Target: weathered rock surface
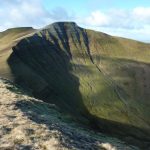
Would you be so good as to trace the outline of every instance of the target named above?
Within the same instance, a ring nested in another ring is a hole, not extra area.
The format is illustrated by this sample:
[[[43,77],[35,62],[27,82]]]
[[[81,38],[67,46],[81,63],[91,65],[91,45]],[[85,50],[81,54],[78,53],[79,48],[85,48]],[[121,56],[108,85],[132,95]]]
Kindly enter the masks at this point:
[[[121,141],[115,138],[113,138],[103,134],[99,134],[89,130],[78,124],[69,117],[62,113],[60,111],[55,105],[49,104],[26,95],[26,93],[17,87],[12,83],[4,79],[0,79],[0,150],[60,150],[96,150],[100,149],[113,150],[138,150],[138,148],[130,145],[128,145]]]

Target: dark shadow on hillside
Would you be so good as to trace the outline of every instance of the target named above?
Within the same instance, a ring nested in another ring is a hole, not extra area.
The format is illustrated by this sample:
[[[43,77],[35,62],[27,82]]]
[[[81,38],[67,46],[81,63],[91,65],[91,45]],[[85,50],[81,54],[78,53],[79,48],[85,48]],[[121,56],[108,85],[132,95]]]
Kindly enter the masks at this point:
[[[73,121],[70,117],[70,119],[68,118],[66,119],[64,114],[61,114],[60,110],[56,107],[53,105],[49,105],[39,101],[29,100],[31,101],[24,100],[20,100],[22,101],[17,101],[16,106],[19,109],[23,112],[25,116],[26,116],[31,120],[38,124],[45,124],[48,128],[50,132],[54,131],[58,131],[62,134],[60,136],[56,135],[53,135],[54,137],[56,136],[59,141],[61,144],[69,149],[72,149],[73,147],[76,149],[87,150],[91,150],[91,148],[94,150],[98,150],[98,147],[97,142],[94,137],[85,136],[85,133],[82,133],[81,128],[81,126]],[[75,124],[76,129],[72,128],[72,124],[74,126]],[[79,126],[79,130],[75,130],[78,128]],[[87,144],[88,142],[88,146]]]
[[[142,149],[145,150],[150,148],[150,136],[149,138],[150,132],[144,129],[139,128],[128,124],[125,124],[109,120],[107,120],[102,118],[94,117],[93,115],[93,124],[96,125],[97,128],[96,129],[101,132],[109,135],[113,137],[116,137],[128,143],[129,144],[137,146]]]
[[[41,37],[35,34],[34,36],[22,40],[13,48],[13,52],[9,58],[8,63],[15,78],[15,82],[31,92],[37,98],[41,99],[46,102],[56,104],[63,111],[71,113],[74,117],[83,123],[89,125],[89,124],[95,129],[99,131],[107,133],[113,135],[111,136],[117,135],[121,138],[128,137],[127,141],[136,144],[140,143],[140,146],[145,144],[143,141],[149,142],[147,138],[145,133],[139,129],[132,126],[127,125],[118,123],[103,119],[92,116],[88,111],[83,102],[82,96],[79,90],[80,85],[79,80],[76,76],[71,73],[72,69],[72,65],[70,62],[71,58],[67,56],[71,56],[68,51],[64,51],[56,40],[55,37],[51,38],[54,42],[54,43],[46,39],[46,37]],[[24,112],[28,112],[28,109],[19,108]],[[32,116],[33,121],[37,121]],[[139,136],[137,138],[134,133]],[[139,139],[136,143],[135,139]],[[133,137],[132,141],[129,139]],[[38,113],[43,113],[42,111]]]
[[[70,58],[60,47],[58,43],[53,44],[53,43],[47,40],[43,37],[38,36],[35,34],[34,36],[30,37],[26,40],[26,39],[21,40],[16,47],[13,48],[13,52],[8,59],[8,63],[10,67],[15,79],[15,83],[31,91],[35,97],[43,100],[50,103],[54,103],[58,106],[64,111],[68,111],[74,115],[79,119],[81,116],[82,120],[90,115],[82,102],[82,97],[79,91],[79,79],[72,74],[71,73],[72,67],[70,63]]]
[[[76,124],[77,123],[72,120],[72,118],[65,118],[65,114],[62,113],[60,109],[59,109],[53,105],[49,105],[45,103],[39,101],[29,100],[30,101],[24,100],[20,100],[16,102],[16,107],[21,110],[24,114],[26,116],[31,120],[38,124],[45,124],[48,128],[51,131],[55,130],[59,131],[62,135],[63,136],[59,138],[60,143],[66,147],[71,148],[72,144],[75,148],[80,149],[85,149],[84,144],[88,143],[89,147],[93,147],[94,150],[98,150],[97,145],[95,138],[87,137],[84,136],[81,131],[79,133],[69,128],[74,124],[81,129],[81,127],[89,130],[88,126],[82,126],[81,124]],[[108,134],[108,136],[116,137],[125,141],[129,144],[132,144],[139,147],[144,150],[148,149],[150,147],[150,143],[148,138],[143,139],[144,135],[146,138],[146,133],[145,133],[140,129],[129,125],[123,124],[120,123],[107,120],[93,117],[93,123],[97,123],[102,126],[99,126],[98,131],[100,131],[106,134]],[[134,136],[136,135],[131,133],[135,132],[140,137]],[[99,121],[97,122],[94,121]],[[63,123],[68,123],[66,124]],[[130,130],[130,135],[129,133]]]

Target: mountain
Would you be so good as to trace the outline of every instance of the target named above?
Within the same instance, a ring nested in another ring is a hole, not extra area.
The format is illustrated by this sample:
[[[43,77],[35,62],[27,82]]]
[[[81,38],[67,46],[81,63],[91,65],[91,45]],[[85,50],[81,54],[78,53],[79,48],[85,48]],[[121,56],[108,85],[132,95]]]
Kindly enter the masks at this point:
[[[15,28],[9,29],[3,32],[0,32],[0,65],[1,63],[0,72],[1,76],[4,76],[6,78],[11,78],[11,70],[9,69],[10,67],[8,65],[7,60],[10,55],[11,55],[12,51],[13,50],[11,50],[14,45],[23,38],[28,35],[29,35],[35,31],[36,30],[30,27],[22,27],[20,28]]]
[[[72,149],[89,150],[106,149],[117,150],[139,150],[137,147],[125,144],[124,142],[117,139],[104,134],[96,133],[85,128],[81,125],[72,120],[71,116],[64,114],[54,105],[46,103],[40,100],[38,100],[28,95],[25,91],[8,80],[0,79],[0,103],[1,107],[0,112],[0,150],[17,150],[15,149],[23,150],[29,150],[33,149],[40,150],[63,150],[61,149],[68,150]]]
[[[34,97],[41,99],[46,102],[56,104],[63,112],[71,114],[75,119],[99,131],[108,133],[114,136],[118,136],[124,140],[140,146],[149,146],[150,138],[150,122],[149,118],[150,110],[150,91],[149,93],[150,85],[150,44],[140,42],[123,38],[111,36],[103,33],[81,28],[75,22],[57,22],[42,28],[44,29],[37,30],[30,28],[18,28],[8,30],[0,34],[0,50],[0,61],[2,65],[0,67],[0,76],[13,81],[34,95]],[[9,39],[7,43],[5,43],[5,39]]]

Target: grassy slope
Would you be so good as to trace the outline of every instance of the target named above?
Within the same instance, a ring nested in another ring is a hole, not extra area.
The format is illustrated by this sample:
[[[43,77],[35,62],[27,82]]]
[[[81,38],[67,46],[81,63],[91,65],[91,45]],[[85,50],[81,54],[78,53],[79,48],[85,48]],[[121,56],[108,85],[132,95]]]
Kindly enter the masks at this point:
[[[150,44],[147,44],[131,40],[121,38],[117,38],[109,36],[104,34],[98,33],[91,31],[87,31],[89,35],[90,47],[92,57],[93,55],[94,62],[99,68],[101,72],[105,77],[102,79],[105,83],[101,84],[101,83],[98,84],[98,88],[95,88],[97,91],[96,97],[98,102],[101,104],[95,104],[95,108],[94,113],[97,114],[104,114],[105,118],[112,118],[119,117],[114,120],[121,120],[126,123],[133,124],[136,126],[149,128],[150,121],[149,123],[148,115],[150,111],[149,107],[150,103],[149,102],[150,96],[149,89],[150,81],[149,77],[150,73],[150,67],[149,63],[150,53]],[[117,95],[112,92],[114,89],[117,91]],[[99,108],[102,104],[104,105],[101,111]],[[119,92],[118,86],[121,90]],[[138,126],[136,122],[139,122]],[[105,102],[108,100],[110,102]],[[107,86],[109,84],[109,88]],[[112,87],[113,89],[109,89]],[[112,90],[110,91],[108,89]],[[107,81],[107,85],[106,84]]]
[[[144,129],[150,129],[149,122],[150,103],[149,102],[150,96],[149,89],[150,81],[149,77],[150,73],[149,63],[150,53],[150,44],[147,44],[131,40],[111,36],[95,31],[81,29],[73,25],[66,24],[64,28],[60,28],[57,24],[54,29],[52,26],[38,32],[36,36],[30,37],[22,41],[22,43],[15,48],[23,51],[18,51],[19,56],[19,60],[15,62],[15,65],[10,64],[11,70],[17,74],[17,78],[22,83],[27,82],[24,84],[37,93],[43,93],[43,96],[47,96],[47,100],[50,100],[49,96],[55,100],[54,103],[57,103],[65,109],[69,109],[74,112],[82,110],[82,105],[93,115],[96,117],[106,119],[110,121],[114,121],[128,125],[132,125]],[[60,55],[56,54],[57,49]],[[6,63],[4,58],[2,62]],[[11,74],[7,72],[8,67],[6,71],[8,75]],[[82,104],[76,105],[76,103],[82,103]],[[66,68],[68,68],[66,73],[65,74]],[[64,64],[65,61],[68,65]],[[50,93],[50,95],[46,94]]]
[[[35,30],[33,28],[27,27],[24,27],[20,28],[15,28],[9,29],[5,31],[0,33],[0,62],[1,66],[0,68],[1,76],[5,77],[6,78],[11,78],[11,79],[13,78],[11,72],[7,63],[7,60],[12,52],[11,48],[22,38],[23,38],[27,35],[33,33]]]
[[[132,125],[143,128],[150,129],[149,123],[150,102],[149,104],[150,95],[149,91],[150,79],[149,80],[150,70],[149,62],[150,54],[150,44],[147,44],[135,41],[116,37],[112,37],[108,35],[101,33],[95,32],[90,30],[86,30],[89,40],[89,45],[90,51],[94,64],[91,61],[84,47],[80,48],[77,50],[74,45],[74,41],[70,38],[70,48],[72,51],[73,59],[72,63],[74,67],[73,72],[80,80],[80,90],[83,97],[84,103],[90,112],[91,113],[96,116],[110,120]],[[82,35],[80,35],[81,45],[85,46],[84,45],[84,39],[82,39]],[[68,37],[72,37],[68,33]]]

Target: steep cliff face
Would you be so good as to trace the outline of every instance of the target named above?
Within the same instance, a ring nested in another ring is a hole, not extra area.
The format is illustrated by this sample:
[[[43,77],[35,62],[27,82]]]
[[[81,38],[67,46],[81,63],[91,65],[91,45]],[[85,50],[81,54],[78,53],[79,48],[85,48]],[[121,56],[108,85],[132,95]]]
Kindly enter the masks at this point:
[[[13,47],[13,52],[10,56],[7,61],[11,70],[11,75],[16,83],[20,84],[34,94],[34,96],[44,100],[50,103],[54,103],[60,107],[64,111],[70,112],[72,114],[81,121],[92,124],[102,130],[113,134],[116,133],[126,136],[126,137],[133,136],[139,139],[142,138],[147,142],[149,139],[148,134],[150,134],[150,123],[149,119],[150,107],[150,95],[149,90],[150,81],[149,77],[150,73],[150,44],[146,44],[122,38],[113,37],[103,33],[87,30],[77,26],[75,23],[65,22],[59,22],[50,25],[38,31],[34,34],[21,40],[17,45]]]

